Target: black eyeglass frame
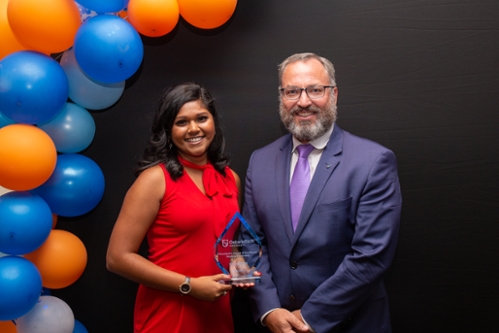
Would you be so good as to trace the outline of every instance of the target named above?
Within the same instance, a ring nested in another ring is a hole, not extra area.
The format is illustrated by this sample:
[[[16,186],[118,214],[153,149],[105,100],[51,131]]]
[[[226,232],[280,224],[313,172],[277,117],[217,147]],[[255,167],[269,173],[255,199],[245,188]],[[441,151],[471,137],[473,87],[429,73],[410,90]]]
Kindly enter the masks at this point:
[[[284,90],[287,88],[280,88],[279,90],[281,94],[285,99],[290,100],[296,100],[300,99],[301,96],[303,91],[305,91],[309,99],[318,99],[324,97],[326,89],[327,88],[334,88],[337,86],[333,86],[327,85],[329,86],[321,85],[312,85],[314,86],[309,86],[305,88],[300,88],[296,87],[295,89],[300,90],[300,92],[297,98],[289,98],[284,94]],[[309,94],[307,89],[311,88],[315,88],[313,87],[322,87],[324,88],[324,92],[322,96],[316,97],[311,97]]]

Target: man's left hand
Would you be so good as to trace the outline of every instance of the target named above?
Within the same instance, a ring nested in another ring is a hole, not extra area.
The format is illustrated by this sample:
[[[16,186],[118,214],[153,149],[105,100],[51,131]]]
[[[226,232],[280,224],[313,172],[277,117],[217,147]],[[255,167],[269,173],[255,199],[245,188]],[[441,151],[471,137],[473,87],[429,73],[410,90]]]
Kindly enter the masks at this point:
[[[292,314],[298,319],[303,322],[303,317],[301,315],[301,310],[294,310],[296,311],[292,311]],[[313,333],[309,328],[309,330],[305,332],[308,333]],[[298,332],[302,332],[304,331],[300,331]]]

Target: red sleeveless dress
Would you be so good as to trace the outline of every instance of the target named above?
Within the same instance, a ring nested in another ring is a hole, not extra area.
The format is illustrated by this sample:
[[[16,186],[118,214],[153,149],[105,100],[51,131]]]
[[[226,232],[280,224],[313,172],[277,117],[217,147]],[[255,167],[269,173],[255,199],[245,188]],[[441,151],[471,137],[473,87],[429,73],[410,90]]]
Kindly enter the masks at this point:
[[[222,273],[214,261],[214,244],[226,225],[238,210],[238,188],[232,172],[226,167],[226,178],[216,172],[211,165],[204,166],[203,179],[206,195],[201,192],[186,172],[177,180],[173,181],[163,165],[161,165],[165,176],[166,188],[158,214],[147,234],[150,261],[166,269],[191,277],[208,276]],[[134,310],[134,333],[234,333],[229,294],[212,302],[202,301],[188,295],[159,290],[139,285]],[[189,162],[179,159],[184,166],[193,167]]]

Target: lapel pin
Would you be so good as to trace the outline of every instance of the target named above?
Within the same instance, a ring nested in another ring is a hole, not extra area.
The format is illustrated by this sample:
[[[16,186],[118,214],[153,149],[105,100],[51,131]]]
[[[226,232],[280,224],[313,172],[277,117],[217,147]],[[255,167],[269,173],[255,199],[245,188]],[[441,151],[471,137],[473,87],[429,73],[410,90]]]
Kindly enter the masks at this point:
[[[327,163],[326,162],[326,167],[328,170],[331,166],[331,164]]]

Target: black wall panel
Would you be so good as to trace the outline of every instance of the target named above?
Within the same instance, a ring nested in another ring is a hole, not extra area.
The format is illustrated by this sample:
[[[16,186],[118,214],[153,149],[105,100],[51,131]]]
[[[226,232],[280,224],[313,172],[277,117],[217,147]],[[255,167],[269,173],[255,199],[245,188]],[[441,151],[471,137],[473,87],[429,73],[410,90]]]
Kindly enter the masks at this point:
[[[66,302],[90,332],[132,332],[132,316],[136,285],[105,270],[105,255],[108,239],[126,191],[134,180],[132,169],[147,140],[152,112],[161,90],[170,84],[193,81],[204,84],[216,98],[234,167],[243,180],[251,152],[285,133],[280,124],[277,108],[277,64],[292,53],[310,51],[329,58],[336,66],[339,91],[338,122],[343,129],[379,142],[396,152],[404,201],[398,253],[386,280],[390,296],[394,332],[497,332],[499,328],[499,56],[499,5],[497,0],[337,0],[331,1],[309,0],[240,1],[231,20],[223,27],[208,31],[196,29],[182,20],[172,33],[160,38],[143,38],[146,53],[140,70],[129,80],[122,98],[110,109],[92,112],[97,127],[94,142],[83,154],[93,159],[102,169],[106,178],[106,188],[103,200],[91,213],[75,218],[59,218],[58,227],[75,233],[85,244],[89,255],[87,268],[79,280],[69,287],[51,291]],[[254,332],[244,292],[238,292],[234,300],[234,313],[237,333]]]

